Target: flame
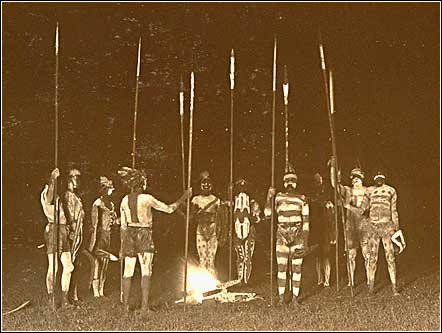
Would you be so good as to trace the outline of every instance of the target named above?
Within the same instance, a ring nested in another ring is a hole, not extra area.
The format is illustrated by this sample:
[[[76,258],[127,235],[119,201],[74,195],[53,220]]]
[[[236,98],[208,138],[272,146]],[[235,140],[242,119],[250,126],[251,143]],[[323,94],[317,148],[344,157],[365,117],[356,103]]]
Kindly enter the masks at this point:
[[[188,295],[190,295],[192,300],[197,303],[202,303],[204,293],[216,289],[219,282],[214,275],[205,269],[197,266],[190,265],[188,269],[187,281],[187,285]]]

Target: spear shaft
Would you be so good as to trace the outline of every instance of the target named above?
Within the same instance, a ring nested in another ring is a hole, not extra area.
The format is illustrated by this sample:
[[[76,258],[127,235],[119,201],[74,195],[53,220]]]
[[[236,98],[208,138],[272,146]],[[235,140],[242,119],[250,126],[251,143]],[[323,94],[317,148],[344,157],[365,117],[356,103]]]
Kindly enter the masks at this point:
[[[57,310],[56,309],[55,299],[56,279],[56,267],[58,258],[59,246],[59,215],[58,213],[59,209],[58,204],[59,202],[57,192],[57,177],[54,182],[53,198],[54,208],[54,231],[53,238],[55,246],[53,250],[53,256],[52,289],[52,301],[53,311]],[[59,167],[58,166],[58,139],[59,135],[58,120],[58,85],[59,63],[59,38],[58,21],[56,28],[55,47],[55,100],[54,104],[55,108],[55,146],[54,148],[55,154],[54,158],[55,162],[55,168]]]
[[[140,36],[138,47],[137,65],[136,80],[135,94],[134,113],[133,132],[132,151],[132,168],[135,168],[136,146],[136,140],[137,118],[138,101],[139,85],[140,68],[141,62],[140,58],[141,50],[141,38]],[[124,262],[124,257],[120,262],[120,302],[123,303],[123,284]]]
[[[353,281],[351,272],[350,261],[349,263],[348,241],[346,223],[344,211],[344,207],[340,204],[339,206],[341,214],[341,218],[343,227],[344,240],[344,244],[346,256],[347,276],[348,280],[350,283],[350,287],[351,297],[355,296],[354,295],[353,286]],[[329,89],[330,105],[331,127],[334,133],[335,126],[334,121],[334,103],[333,80],[333,74],[331,70],[329,72]],[[336,193],[343,203],[343,198],[338,189],[338,185],[335,185]],[[336,149],[335,147],[335,160],[337,165]],[[339,170],[336,165],[335,173]],[[337,175],[334,179],[337,180]],[[337,181],[335,184],[339,184]],[[336,229],[338,228],[336,223]]]
[[[289,85],[288,78],[287,67],[285,64],[284,69],[284,76],[283,87],[284,103],[285,125],[285,170],[288,170],[289,166],[289,122],[288,107],[289,101],[288,97],[289,91]]]
[[[136,145],[136,137],[137,119],[138,99],[139,87],[140,65],[141,42],[141,37],[139,38],[138,51],[137,69],[136,80],[135,98],[134,113],[133,133],[132,152],[132,168],[135,168]]]
[[[324,52],[321,37],[320,38],[319,52],[320,51],[321,66],[325,91],[326,102],[329,124],[331,136],[332,146],[332,154],[336,160],[336,150],[334,130],[332,119],[330,103],[329,92],[326,69]],[[337,207],[338,207],[337,185],[335,185],[334,190],[334,196],[335,210],[334,214],[336,238],[335,259],[335,263],[337,286],[337,292],[339,292],[339,268],[338,245],[338,211]],[[333,176],[335,184],[337,184],[337,176],[336,172],[331,176]]]
[[[276,67],[277,45],[276,35],[274,38],[273,63],[273,84],[272,95],[273,99],[272,104],[272,151],[271,174],[271,186],[273,189],[275,185],[274,177],[275,179],[275,135],[276,113]],[[273,304],[273,275],[274,239],[274,197],[271,201],[271,206],[270,245],[270,304]]]
[[[232,261],[233,225],[233,155],[234,123],[234,88],[235,66],[235,62],[234,51],[232,48],[231,52],[230,63],[230,170],[229,195],[229,203],[230,201],[229,210],[229,276],[229,281],[233,280],[232,279]]]
[[[191,179],[192,158],[193,128],[193,123],[194,101],[194,71],[191,74],[191,84],[190,107],[190,111],[189,118],[190,116],[189,125],[189,142],[188,165],[188,186],[190,189]],[[187,297],[187,276],[188,250],[189,230],[190,208],[190,195],[187,199],[186,225],[185,236],[185,259],[184,282],[184,311],[186,311]]]
[[[330,87],[328,86],[324,52],[321,37],[319,35],[320,43],[319,48],[321,60],[321,65],[323,76],[326,100],[332,145],[332,152],[335,162],[333,177],[335,186],[334,187],[335,215],[334,213],[335,222],[336,242],[335,257],[336,255],[336,269],[337,291],[339,293],[339,276],[338,253],[338,215],[338,196],[342,199],[339,193],[339,185],[337,173],[339,169],[338,164],[336,144],[334,120],[333,116],[334,112],[333,76],[331,71],[330,74]],[[347,255],[347,273],[350,283],[351,296],[353,297],[353,284],[350,277],[348,252]],[[347,239],[345,221],[343,214],[341,214],[343,224],[343,228],[345,248],[347,251]]]
[[[183,80],[181,76],[180,87],[179,97],[180,105],[180,119],[181,141],[181,148],[182,168],[182,172],[183,192],[186,188],[185,171],[185,157],[184,136],[184,91]]]

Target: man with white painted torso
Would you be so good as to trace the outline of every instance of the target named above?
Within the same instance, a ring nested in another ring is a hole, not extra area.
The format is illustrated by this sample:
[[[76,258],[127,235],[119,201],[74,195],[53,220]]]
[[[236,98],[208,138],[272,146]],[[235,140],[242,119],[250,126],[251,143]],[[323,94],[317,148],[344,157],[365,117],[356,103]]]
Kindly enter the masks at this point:
[[[250,197],[247,187],[247,183],[244,179],[240,179],[235,183],[237,191],[234,199],[233,216],[234,229],[233,242],[234,247],[237,254],[237,272],[238,280],[247,284],[249,282],[252,270],[252,260],[255,247],[255,241],[256,235],[255,224],[259,223],[261,219],[260,214],[260,209],[258,203]]]

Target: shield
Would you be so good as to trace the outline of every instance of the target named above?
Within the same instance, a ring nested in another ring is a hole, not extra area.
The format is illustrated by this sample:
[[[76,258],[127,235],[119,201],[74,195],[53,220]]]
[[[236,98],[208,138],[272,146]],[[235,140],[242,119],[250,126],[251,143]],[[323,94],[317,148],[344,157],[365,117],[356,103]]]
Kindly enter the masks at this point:
[[[391,239],[393,244],[395,255],[401,254],[404,249],[405,249],[406,245],[402,230],[397,230],[391,237]]]
[[[227,205],[222,204],[218,208],[216,216],[216,233],[219,247],[223,247],[227,245],[228,245],[229,237],[229,209]]]
[[[315,252],[318,247],[318,244],[316,244],[303,249],[296,249],[292,254],[292,258],[294,259],[303,258]]]

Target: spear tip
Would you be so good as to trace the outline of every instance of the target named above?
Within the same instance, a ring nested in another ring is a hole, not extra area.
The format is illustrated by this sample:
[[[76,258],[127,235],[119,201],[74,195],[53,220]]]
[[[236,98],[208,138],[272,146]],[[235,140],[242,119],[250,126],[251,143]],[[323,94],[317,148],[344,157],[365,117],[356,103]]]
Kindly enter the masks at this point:
[[[140,75],[140,62],[141,46],[141,37],[139,37],[138,53],[137,66],[137,77],[141,76]]]
[[[285,64],[283,69],[284,73],[284,83],[288,83],[288,74],[287,65]]]
[[[56,53],[58,53],[59,45],[59,31],[58,22],[57,20],[56,28],[56,32],[55,45],[55,49]]]
[[[180,92],[184,92],[184,88],[183,77],[181,73],[180,78]]]

